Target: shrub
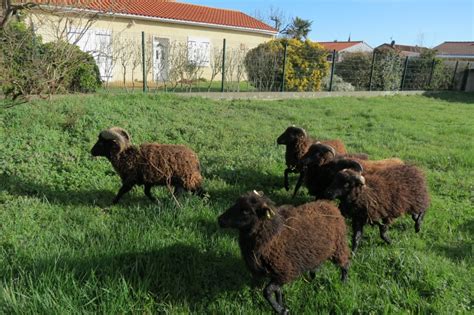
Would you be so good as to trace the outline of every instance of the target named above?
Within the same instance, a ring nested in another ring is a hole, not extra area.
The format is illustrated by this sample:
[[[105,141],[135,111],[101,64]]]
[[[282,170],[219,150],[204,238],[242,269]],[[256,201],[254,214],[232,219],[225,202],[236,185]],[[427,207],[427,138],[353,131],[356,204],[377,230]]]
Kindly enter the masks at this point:
[[[28,27],[22,22],[11,22],[5,28],[0,30],[0,80],[2,84],[2,90],[6,97],[14,100],[20,96],[51,94],[70,91],[75,92],[94,92],[101,84],[99,70],[92,56],[82,51],[76,46],[63,41],[52,42],[43,44],[41,37],[35,35],[32,29]]]
[[[260,45],[248,52],[245,58],[245,65],[249,81],[257,88],[264,90],[276,90],[280,88],[282,83],[283,71],[284,48],[287,44],[287,61],[285,75],[285,85],[287,90],[296,91],[320,91],[322,78],[327,75],[329,69],[329,65],[326,59],[327,52],[318,44],[307,40],[303,42],[296,39],[276,39]]]
[[[344,81],[349,83],[358,90],[364,90],[368,89],[369,83],[372,58],[371,54],[360,52],[354,53],[347,53],[343,54],[343,60],[335,65],[335,73]]]
[[[354,91],[355,87],[350,83],[346,82],[340,77],[338,75],[334,75],[333,78],[332,91]],[[325,90],[329,90],[330,82],[330,75],[327,75],[327,76],[323,78],[322,84]]]

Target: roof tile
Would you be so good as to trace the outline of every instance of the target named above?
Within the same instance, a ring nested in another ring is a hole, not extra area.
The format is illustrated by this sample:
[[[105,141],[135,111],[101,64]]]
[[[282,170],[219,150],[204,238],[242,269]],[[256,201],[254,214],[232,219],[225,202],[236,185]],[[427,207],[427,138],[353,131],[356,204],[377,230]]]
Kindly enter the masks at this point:
[[[116,1],[104,0],[81,1],[79,6],[77,0],[35,0],[36,3],[73,6],[104,12],[108,12],[166,19],[180,21],[185,21],[217,25],[251,29],[276,33],[275,29],[264,23],[248,15],[238,11],[210,7],[172,1],[160,0],[114,0]]]

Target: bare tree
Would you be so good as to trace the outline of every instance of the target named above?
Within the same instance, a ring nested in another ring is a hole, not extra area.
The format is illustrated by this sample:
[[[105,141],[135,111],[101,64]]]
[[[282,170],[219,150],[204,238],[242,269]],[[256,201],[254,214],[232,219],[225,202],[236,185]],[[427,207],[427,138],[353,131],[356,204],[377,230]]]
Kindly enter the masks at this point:
[[[13,16],[18,14],[21,11],[26,9],[30,9],[36,6],[37,6],[37,4],[30,2],[26,3],[14,4],[11,3],[11,0],[2,0],[2,9],[0,17],[0,29],[7,25],[7,24]]]
[[[211,56],[209,65],[211,70],[211,75],[208,86],[208,92],[211,90],[212,84],[214,80],[219,73],[221,73],[222,69],[223,49],[218,48],[214,48],[212,56]]]
[[[290,20],[283,10],[274,6],[270,6],[270,7],[266,12],[262,12],[258,10],[254,11],[253,17],[271,26],[277,30],[281,36],[287,28]]]
[[[135,72],[138,67],[142,64],[142,54],[141,47],[137,41],[132,42],[131,53],[131,61],[130,59],[131,67],[131,72],[132,88],[135,89]]]

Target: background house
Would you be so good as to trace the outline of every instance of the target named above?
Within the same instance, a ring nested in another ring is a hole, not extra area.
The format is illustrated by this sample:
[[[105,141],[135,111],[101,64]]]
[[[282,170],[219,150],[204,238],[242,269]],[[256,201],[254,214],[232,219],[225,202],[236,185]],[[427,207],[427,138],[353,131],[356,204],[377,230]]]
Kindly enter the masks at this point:
[[[245,51],[273,38],[278,32],[264,23],[241,12],[236,11],[165,0],[123,0],[109,1],[105,0],[83,1],[57,0],[55,1],[34,1],[42,4],[32,11],[31,22],[44,41],[53,41],[62,37],[72,43],[76,43],[82,50],[89,52],[93,55],[100,69],[102,79],[108,82],[141,80],[142,76],[141,66],[135,65],[141,61],[142,32],[146,33],[145,43],[147,71],[147,80],[159,81],[168,79],[174,58],[187,58],[187,62],[199,67],[200,77],[207,78],[211,77],[214,58],[222,50],[223,38],[227,41],[227,54],[238,51],[242,56]],[[91,24],[89,20],[92,15],[96,20]]]
[[[331,42],[317,42],[321,45],[330,53],[327,58],[328,62],[332,62],[332,53],[335,49],[336,53],[336,61],[338,62],[343,60],[344,53],[365,52],[369,53],[373,51],[373,48],[366,43],[362,41],[335,41]]]
[[[421,53],[428,48],[420,46],[416,46],[404,45],[395,44],[395,41],[392,41],[390,44],[386,43],[376,47],[375,49],[379,50],[380,49],[392,49],[398,52],[400,56],[409,57],[415,57],[420,56]]]
[[[442,58],[465,59],[474,59],[474,42],[468,42],[445,42],[433,48],[437,51],[437,56]]]

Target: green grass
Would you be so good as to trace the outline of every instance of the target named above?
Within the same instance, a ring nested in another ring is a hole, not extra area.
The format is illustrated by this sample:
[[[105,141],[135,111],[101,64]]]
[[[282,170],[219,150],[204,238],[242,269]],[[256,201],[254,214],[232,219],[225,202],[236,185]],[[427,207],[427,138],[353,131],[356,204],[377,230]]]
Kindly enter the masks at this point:
[[[443,314],[473,312],[474,187],[474,94],[448,94],[435,96],[404,96],[369,98],[332,98],[312,100],[260,101],[213,101],[197,98],[181,98],[171,95],[109,95],[63,97],[52,102],[37,101],[0,112],[0,314],[130,313],[261,314],[272,310],[260,293],[266,282],[253,283],[240,256],[235,231],[219,230],[215,219],[242,193],[254,189],[262,190],[278,203],[291,203],[290,194],[283,189],[284,149],[276,146],[276,137],[290,124],[302,125],[313,135],[323,138],[341,138],[352,152],[365,152],[375,159],[397,156],[426,170],[432,202],[420,234],[415,234],[412,220],[407,216],[396,221],[389,232],[394,242],[389,246],[382,243],[376,228],[369,226],[357,254],[352,260],[348,283],[344,285],[339,282],[339,270],[327,262],[310,284],[301,279],[284,287],[287,305],[294,314],[400,313]],[[92,159],[89,152],[100,130],[115,125],[129,129],[134,143],[150,141],[187,144],[199,154],[209,198],[203,200],[192,195],[180,199],[182,207],[178,209],[165,188],[154,188],[153,192],[160,200],[160,204],[151,204],[139,188],[126,195],[116,207],[110,203],[120,185],[119,178],[105,159]],[[301,203],[312,200],[304,191],[295,202]]]

